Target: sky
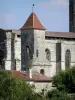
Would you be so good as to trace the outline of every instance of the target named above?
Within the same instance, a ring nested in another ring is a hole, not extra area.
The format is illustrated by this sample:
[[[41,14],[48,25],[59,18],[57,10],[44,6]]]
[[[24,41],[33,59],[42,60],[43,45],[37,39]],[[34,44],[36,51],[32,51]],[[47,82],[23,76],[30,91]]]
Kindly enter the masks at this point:
[[[11,29],[20,29],[26,21],[29,16],[32,12],[32,5],[35,4],[34,9],[34,11],[37,16],[44,27],[49,31],[53,31],[68,32],[69,30],[69,0],[0,0],[0,28]]]

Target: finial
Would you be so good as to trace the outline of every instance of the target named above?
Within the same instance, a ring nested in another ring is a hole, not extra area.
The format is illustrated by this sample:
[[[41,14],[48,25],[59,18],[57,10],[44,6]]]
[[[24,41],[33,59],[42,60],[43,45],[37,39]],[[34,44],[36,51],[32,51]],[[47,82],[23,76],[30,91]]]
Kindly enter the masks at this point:
[[[32,8],[32,12],[34,12],[34,7],[35,5],[33,3]]]

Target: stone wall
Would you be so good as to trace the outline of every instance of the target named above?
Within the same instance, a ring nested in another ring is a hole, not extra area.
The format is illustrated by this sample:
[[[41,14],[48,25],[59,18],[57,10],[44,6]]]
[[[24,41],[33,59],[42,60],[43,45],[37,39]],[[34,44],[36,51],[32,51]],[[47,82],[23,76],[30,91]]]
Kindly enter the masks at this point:
[[[35,45],[34,46],[33,48],[35,48],[31,50],[33,50],[33,60],[32,67],[32,71],[36,71],[40,73],[40,70],[43,69],[44,71],[44,75],[47,76],[52,77],[58,73],[59,71],[64,70],[65,70],[65,54],[66,50],[68,50],[69,49],[71,53],[71,66],[75,65],[75,58],[74,60],[75,50],[74,52],[75,48],[75,41],[71,39],[70,40],[68,39],[69,40],[65,39],[60,39],[52,38],[47,40],[46,38],[45,40],[45,30],[35,30],[37,29],[33,30],[33,32],[30,30],[29,32],[29,30],[22,32],[24,33],[21,33],[25,35],[22,35],[24,39],[24,40],[22,39],[23,40],[23,44],[21,45],[24,45],[22,49],[24,49],[22,52],[26,50],[24,48],[27,46],[25,45],[29,45],[31,41],[31,43]],[[49,49],[51,55],[50,55],[51,57],[49,58],[51,58],[49,62],[46,57],[46,53],[45,50],[48,49]],[[34,42],[32,42],[31,38],[30,40],[31,34],[28,34],[28,32],[30,33],[35,33],[33,34],[34,36]],[[57,43],[60,44],[60,48],[56,46]],[[27,62],[27,61],[23,59],[28,59],[27,58],[27,56],[23,56],[26,57],[26,58],[22,59],[25,61],[23,62]],[[27,32],[27,34],[28,38],[24,37]],[[38,51],[38,57],[37,54],[37,49]],[[26,55],[25,53],[21,54],[24,55],[24,54]],[[24,43],[25,40],[25,44]],[[58,50],[58,54],[57,52]],[[59,60],[61,61],[58,61]]]
[[[11,32],[13,32],[15,36],[14,37],[14,65],[16,70],[21,70],[21,31],[19,30],[14,30]]]
[[[25,30],[21,32],[21,62],[22,70],[27,70],[27,66],[28,68],[30,61],[29,63],[30,59],[34,58],[33,57],[34,49],[34,34],[33,29],[28,29],[30,30]]]
[[[7,51],[6,48],[6,34],[4,30],[2,29],[0,29],[0,69],[5,69],[5,61],[4,61],[6,58]]]
[[[45,58],[45,30],[36,30],[35,28],[34,33],[34,53],[33,58],[32,71],[36,71],[40,73],[40,70],[43,69],[44,69],[44,75],[46,76],[50,76],[51,63],[48,62]],[[37,49],[38,51],[38,57],[37,54]]]
[[[56,39],[52,39],[48,40],[44,40],[46,41],[45,46],[47,49],[48,47],[51,53],[51,76],[55,75],[56,73],[56,66],[57,68],[56,63],[56,43],[60,42],[60,44],[61,42],[61,69],[64,70],[65,70],[65,53],[67,49],[69,49],[71,53],[71,66],[75,65],[75,61],[74,57],[75,53],[75,41],[73,40],[62,40],[62,39],[59,41],[58,39],[54,40]],[[57,56],[58,56],[58,55],[57,54]]]
[[[55,89],[55,87],[52,87],[52,82],[27,82],[34,86],[34,91],[37,93],[44,92],[45,93],[50,90]],[[44,90],[44,91],[43,92],[43,90]]]
[[[6,41],[6,47],[7,55],[5,61],[5,69],[7,70],[11,70],[11,33],[13,32],[9,31],[7,32],[6,33],[7,40]]]
[[[7,55],[5,61],[5,69],[8,70],[21,70],[21,33],[20,30],[9,30],[7,31],[6,32],[6,38],[7,36],[6,43],[6,47]],[[18,37],[19,35],[20,37]]]
[[[7,49],[7,57],[5,61],[5,69],[12,69],[11,67],[15,66],[14,67],[13,69],[20,70],[26,70],[29,65],[29,60],[32,59],[33,59],[32,66],[32,71],[36,71],[40,73],[40,70],[43,69],[44,71],[44,75],[47,76],[52,77],[58,73],[58,71],[63,70],[65,70],[65,54],[66,50],[70,50],[71,56],[71,66],[75,65],[75,56],[74,58],[75,52],[75,41],[71,39],[60,39],[54,38],[46,39],[45,36],[45,30],[38,30],[31,29],[27,30],[23,30],[22,32],[19,30],[12,30],[12,32],[6,32],[7,39],[6,43]],[[49,61],[46,57],[46,50],[47,48],[50,52],[50,59]],[[59,51],[59,46],[56,46],[57,43],[61,45]],[[12,45],[12,36],[13,38],[13,47]],[[59,54],[60,52],[60,57],[58,59]],[[13,33],[14,37],[12,35]],[[59,52],[57,52],[58,50]],[[13,48],[13,51],[12,49]],[[58,61],[59,60],[61,61]]]

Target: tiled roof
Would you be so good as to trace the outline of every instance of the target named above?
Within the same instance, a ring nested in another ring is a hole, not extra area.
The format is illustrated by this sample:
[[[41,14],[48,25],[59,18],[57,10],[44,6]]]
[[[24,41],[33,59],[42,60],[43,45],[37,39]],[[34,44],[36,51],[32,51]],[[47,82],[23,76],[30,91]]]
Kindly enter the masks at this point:
[[[45,30],[45,29],[41,23],[40,22],[35,13],[31,13],[29,17],[21,29],[21,30],[30,29],[40,29]]]
[[[30,80],[29,76],[26,75],[25,72],[21,71],[11,70],[7,70],[11,72],[13,76],[19,79],[26,80]]]
[[[34,72],[32,75],[33,80],[36,81],[50,81],[53,80],[49,77],[43,75],[37,72]]]
[[[33,81],[36,82],[34,81],[42,82],[46,82],[51,81],[53,80],[49,77],[43,75],[37,72],[32,73],[32,78],[30,80],[29,76],[30,75],[22,71],[10,70],[9,70],[12,74],[13,76],[19,79],[25,80],[28,81]]]
[[[71,32],[50,32],[46,31],[45,36],[48,37],[54,37],[67,38],[75,38],[75,33]]]

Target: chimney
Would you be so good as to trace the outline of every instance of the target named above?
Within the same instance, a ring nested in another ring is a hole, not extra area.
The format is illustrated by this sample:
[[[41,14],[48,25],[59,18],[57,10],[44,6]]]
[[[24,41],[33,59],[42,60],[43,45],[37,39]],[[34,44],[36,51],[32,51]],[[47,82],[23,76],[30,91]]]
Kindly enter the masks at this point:
[[[31,80],[32,76],[32,71],[30,67],[29,69],[29,77]]]

